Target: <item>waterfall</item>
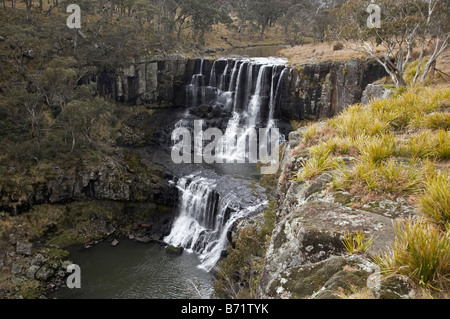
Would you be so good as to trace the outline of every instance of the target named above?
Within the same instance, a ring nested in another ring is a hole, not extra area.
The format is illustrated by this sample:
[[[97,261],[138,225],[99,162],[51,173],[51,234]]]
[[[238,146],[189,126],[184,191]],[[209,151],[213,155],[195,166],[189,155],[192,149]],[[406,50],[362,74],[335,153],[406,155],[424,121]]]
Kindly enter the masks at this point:
[[[190,175],[179,179],[177,186],[181,194],[179,201],[178,216],[173,224],[170,234],[163,240],[172,245],[184,247],[189,252],[197,252],[201,261],[200,267],[209,271],[216,265],[228,244],[228,233],[233,225],[236,221],[247,216],[266,203],[259,203],[252,207],[248,207],[241,209],[237,203],[239,200],[231,191],[222,196],[216,191],[217,180],[194,175]]]
[[[257,61],[240,61],[229,59],[225,60],[216,60],[212,65],[209,75],[210,79],[208,84],[204,75],[203,60],[196,62],[196,67],[190,83],[187,87],[188,107],[197,107],[204,104],[221,108],[230,115],[225,132],[219,141],[218,147],[227,150],[220,153],[223,163],[256,163],[256,152],[249,140],[256,139],[256,130],[265,124],[274,127],[276,119],[280,119],[279,106],[283,91],[282,87],[287,69],[282,65],[261,60]],[[171,245],[184,247],[187,251],[197,253],[201,261],[201,268],[209,271],[217,264],[228,244],[228,234],[232,227],[239,219],[244,218],[267,203],[254,198],[242,204],[242,193],[238,196],[227,186],[219,190],[217,186],[224,182],[216,179],[203,177],[194,174],[178,179],[177,186],[179,195],[178,215],[174,222],[170,233],[164,240]],[[175,127],[187,127],[191,129],[189,121],[180,120]],[[196,136],[193,146],[202,144],[201,135]],[[202,126],[208,127],[209,122],[203,119]],[[243,197],[252,198],[252,195],[247,194]],[[236,146],[229,151],[229,145]],[[243,149],[250,152],[242,152]]]
[[[269,128],[274,127],[275,125],[274,121],[276,109],[280,102],[281,98],[282,90],[282,86],[284,79],[284,78],[287,73],[289,69],[288,68],[284,68],[281,73],[277,82],[276,87],[275,87],[273,82],[272,84],[269,106],[269,116],[267,126]],[[275,80],[275,76],[272,77],[272,82],[276,81]],[[276,75],[276,72],[272,73]]]
[[[206,98],[206,94],[205,77],[203,73],[204,59],[200,59],[200,65],[198,73],[194,74],[191,79],[191,81],[187,88],[187,93],[188,101],[191,101],[191,104],[188,106],[195,107],[205,103]],[[200,97],[200,101],[198,101],[199,99]]]
[[[238,122],[248,127],[258,127],[263,124],[273,127],[276,119],[280,119],[279,108],[279,102],[281,101],[283,81],[288,69],[283,65],[262,60],[250,61],[241,61],[229,59],[225,60],[215,60],[212,65],[209,75],[209,83],[207,83],[204,73],[204,59],[196,61],[195,73],[192,77],[190,83],[187,87],[188,107],[196,107],[202,105],[219,105],[232,115],[238,116]]]

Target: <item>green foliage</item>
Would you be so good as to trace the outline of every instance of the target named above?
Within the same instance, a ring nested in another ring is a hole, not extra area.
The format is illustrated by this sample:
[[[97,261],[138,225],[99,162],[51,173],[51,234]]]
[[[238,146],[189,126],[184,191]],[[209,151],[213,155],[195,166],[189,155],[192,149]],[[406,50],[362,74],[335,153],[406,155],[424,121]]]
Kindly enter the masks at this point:
[[[350,254],[357,254],[361,253],[362,254],[366,252],[372,245],[375,239],[373,236],[367,239],[364,233],[365,232],[358,232],[354,233],[348,233],[344,234],[342,242],[347,250]]]
[[[227,258],[220,263],[218,277],[214,285],[215,294],[220,298],[246,299],[251,298],[255,298],[256,288],[257,283],[262,270],[262,265],[264,253],[264,239],[255,226],[241,229],[237,238],[234,243],[234,247],[229,246]]]

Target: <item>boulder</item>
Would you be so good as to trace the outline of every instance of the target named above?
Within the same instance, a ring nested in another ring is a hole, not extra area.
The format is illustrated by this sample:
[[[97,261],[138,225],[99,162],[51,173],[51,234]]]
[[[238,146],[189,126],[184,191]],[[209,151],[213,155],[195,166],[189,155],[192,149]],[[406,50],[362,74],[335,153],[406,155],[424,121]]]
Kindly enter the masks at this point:
[[[415,299],[418,293],[418,289],[414,283],[407,277],[400,275],[394,275],[389,277],[381,279],[380,284],[380,289],[376,293],[377,298],[382,299]]]
[[[21,264],[17,263],[13,263],[11,271],[11,274],[16,275],[20,274],[22,272],[23,268],[23,266]]]
[[[181,255],[183,253],[184,249],[183,247],[176,247],[172,245],[168,245],[166,248],[166,252],[169,254],[176,255]]]
[[[271,242],[266,254],[266,261],[260,283],[262,289],[268,297],[281,297],[273,294],[275,290],[271,289],[275,283],[286,280],[284,273],[289,273],[295,270],[304,269],[304,266],[323,262],[331,258],[346,255],[347,251],[342,243],[343,235],[349,232],[356,232],[363,231],[367,237],[373,236],[378,237],[367,253],[372,254],[386,248],[394,239],[394,233],[390,219],[386,217],[324,201],[312,201],[299,206],[291,213],[286,215],[282,220],[278,222],[272,236]]]
[[[391,97],[394,92],[394,90],[387,88],[386,87],[382,85],[368,84],[366,88],[363,92],[361,102],[364,106],[365,105],[369,104],[372,100],[377,99],[385,99]]]
[[[39,253],[32,259],[31,264],[37,266],[41,266],[47,261],[45,257],[41,254]]]
[[[35,277],[36,279],[45,281],[49,279],[52,275],[53,277],[54,272],[53,270],[44,266],[44,267],[41,268],[36,272]]]
[[[34,279],[35,277],[35,275],[39,269],[39,266],[33,265],[29,267],[25,272],[25,276],[30,279]]]
[[[23,255],[30,256],[32,253],[32,244],[30,243],[26,243],[18,241],[16,244],[16,253]]]
[[[111,246],[116,247],[119,243],[120,242],[116,239],[115,239],[111,242]]]
[[[334,299],[339,298],[339,292],[349,291],[353,287],[366,287],[368,277],[376,270],[364,256],[352,256],[336,256],[314,264],[309,264],[291,268],[288,270],[281,272],[279,278],[272,283],[267,291],[267,296],[272,298],[295,299],[313,298],[316,299]]]

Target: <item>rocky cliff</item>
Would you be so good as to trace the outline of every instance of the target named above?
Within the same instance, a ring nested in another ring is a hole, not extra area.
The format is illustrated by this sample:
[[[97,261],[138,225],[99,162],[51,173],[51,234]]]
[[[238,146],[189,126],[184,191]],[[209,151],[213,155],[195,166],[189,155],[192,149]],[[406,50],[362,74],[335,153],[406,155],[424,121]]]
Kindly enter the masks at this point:
[[[304,64],[297,68],[292,68],[284,82],[283,89],[281,96],[280,107],[283,118],[292,119],[306,119],[315,120],[334,116],[350,105],[361,102],[363,92],[368,84],[386,76],[385,69],[375,61],[353,59],[348,61]]]
[[[47,169],[44,175],[38,174],[33,177],[24,177],[12,170],[6,178],[14,182],[0,184],[0,211],[16,214],[27,210],[34,205],[38,205],[48,203],[52,204],[65,203],[72,201],[95,200],[103,200],[141,202],[145,201],[157,204],[174,206],[176,202],[177,192],[168,182],[169,177],[165,171],[154,165],[138,158],[134,153],[126,151],[120,151],[115,158],[105,156],[98,162],[94,164],[80,160],[76,166],[68,168],[52,167]]]
[[[316,63],[305,64],[294,68],[288,68],[287,76],[283,77],[280,93],[277,99],[279,104],[277,112],[280,119],[291,119],[298,120],[309,119],[314,120],[334,116],[350,105],[361,102],[363,92],[368,84],[386,76],[385,70],[375,60],[364,60],[354,59],[348,61]],[[227,64],[226,60],[217,61],[206,59],[189,59],[179,55],[163,57],[143,57],[131,61],[129,67],[110,71],[104,71],[94,78],[97,82],[97,89],[100,95],[110,97],[120,102],[132,104],[146,104],[156,106],[165,106],[186,107],[191,104],[187,100],[186,89],[195,73],[201,71],[204,76],[204,85],[209,86],[213,82],[217,84],[217,79],[211,80],[211,74],[222,74]],[[246,79],[242,79],[241,83],[244,84]],[[268,90],[270,94],[270,85],[267,85]],[[278,70],[278,77],[282,72]]]
[[[116,70],[102,71],[92,79],[97,82],[97,90],[101,96],[108,96],[120,102],[136,105],[143,104],[181,106],[184,98],[183,86],[186,82],[185,75],[187,60],[184,56],[176,55],[162,57],[161,56],[149,57],[141,57],[130,61],[129,66],[125,68],[119,68]]]
[[[405,218],[414,212],[414,207],[401,198],[394,200],[375,200],[363,205],[356,205],[356,196],[342,191],[335,191],[331,187],[334,172],[327,172],[312,180],[298,181],[294,177],[310,156],[308,148],[296,154],[292,151],[300,144],[305,142],[302,130],[290,133],[288,145],[284,148],[281,166],[282,170],[278,183],[276,223],[265,258],[264,266],[258,289],[260,298],[309,298],[318,299],[341,298],[345,292],[365,293],[377,298],[414,298],[414,286],[407,278],[401,277],[381,278],[378,267],[373,261],[372,256],[381,251],[386,249],[392,244],[394,237],[392,222],[395,218]],[[377,239],[366,253],[349,254],[342,241],[348,232],[352,233],[363,232],[367,238],[372,237]],[[348,165],[352,165],[355,158],[342,158]]]

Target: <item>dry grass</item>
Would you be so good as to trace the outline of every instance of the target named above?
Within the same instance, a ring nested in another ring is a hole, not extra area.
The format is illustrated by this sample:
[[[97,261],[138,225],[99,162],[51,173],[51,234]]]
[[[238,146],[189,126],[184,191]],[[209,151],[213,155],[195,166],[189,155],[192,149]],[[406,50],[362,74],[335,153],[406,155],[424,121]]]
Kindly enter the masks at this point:
[[[335,43],[329,43],[326,42],[322,43],[314,43],[295,46],[290,48],[285,49],[281,52],[282,56],[287,57],[292,65],[310,63],[316,62],[335,61],[342,61],[354,58],[365,58],[364,54],[355,50],[357,45],[353,44],[344,44],[343,50],[333,50]]]

